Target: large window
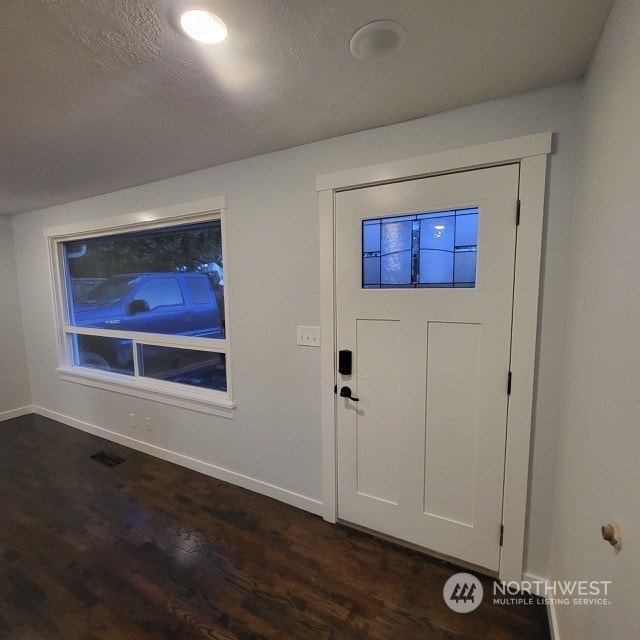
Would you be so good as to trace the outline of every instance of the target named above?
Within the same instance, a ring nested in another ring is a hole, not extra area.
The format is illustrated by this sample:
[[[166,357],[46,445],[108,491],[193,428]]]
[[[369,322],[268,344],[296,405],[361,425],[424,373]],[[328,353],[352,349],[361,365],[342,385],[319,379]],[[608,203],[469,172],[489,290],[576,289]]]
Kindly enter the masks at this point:
[[[111,219],[98,224],[49,230],[60,345],[60,372],[78,381],[95,380],[102,386],[112,384],[130,394],[156,397],[166,403],[175,398],[231,408],[225,294],[222,212],[171,215],[177,207],[170,207],[167,216],[159,216],[151,222],[135,222],[136,215]]]

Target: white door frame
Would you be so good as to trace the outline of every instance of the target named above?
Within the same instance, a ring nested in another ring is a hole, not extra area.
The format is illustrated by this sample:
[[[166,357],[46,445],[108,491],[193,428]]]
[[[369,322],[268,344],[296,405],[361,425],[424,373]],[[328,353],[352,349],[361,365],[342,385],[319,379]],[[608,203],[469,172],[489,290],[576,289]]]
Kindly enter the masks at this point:
[[[517,162],[520,163],[520,223],[517,230],[511,356],[511,369],[513,380],[508,410],[503,505],[504,542],[501,551],[499,577],[505,581],[522,581],[529,469],[529,455],[532,420],[542,232],[543,227],[547,158],[552,149],[552,133],[548,132],[402,160],[321,175],[317,177],[320,206],[321,328],[321,394],[323,461],[323,518],[331,522],[337,522],[337,461],[336,438],[336,364],[335,262],[334,249],[335,227],[335,192],[349,189]]]

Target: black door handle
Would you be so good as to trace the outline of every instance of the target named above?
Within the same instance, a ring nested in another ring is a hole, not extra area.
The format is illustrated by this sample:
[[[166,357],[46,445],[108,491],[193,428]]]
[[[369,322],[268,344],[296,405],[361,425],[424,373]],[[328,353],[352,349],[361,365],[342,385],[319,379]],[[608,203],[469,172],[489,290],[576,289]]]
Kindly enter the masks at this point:
[[[342,386],[344,387],[341,387],[339,395],[341,397],[349,399],[355,402],[359,402],[359,398],[355,397],[352,396],[352,393],[350,387],[346,386]]]

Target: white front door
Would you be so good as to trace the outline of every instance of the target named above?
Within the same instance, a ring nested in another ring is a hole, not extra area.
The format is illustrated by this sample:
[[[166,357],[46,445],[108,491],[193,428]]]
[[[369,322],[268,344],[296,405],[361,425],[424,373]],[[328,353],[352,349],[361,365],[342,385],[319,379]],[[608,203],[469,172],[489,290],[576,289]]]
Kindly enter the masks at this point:
[[[494,571],[499,569],[512,310],[519,166],[515,164],[339,192],[336,196],[336,296],[338,349],[352,352],[352,374],[337,372],[337,390],[358,400],[337,396],[338,518]],[[344,355],[339,369],[349,365]]]

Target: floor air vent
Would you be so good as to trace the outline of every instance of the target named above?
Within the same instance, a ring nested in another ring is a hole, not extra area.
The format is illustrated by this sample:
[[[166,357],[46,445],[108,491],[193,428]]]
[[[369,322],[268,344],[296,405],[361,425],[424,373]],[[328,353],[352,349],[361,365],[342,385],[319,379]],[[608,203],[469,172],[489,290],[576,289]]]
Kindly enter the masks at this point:
[[[109,467],[114,467],[124,462],[124,459],[109,453],[103,452],[99,452],[90,456],[90,458],[99,462]]]

